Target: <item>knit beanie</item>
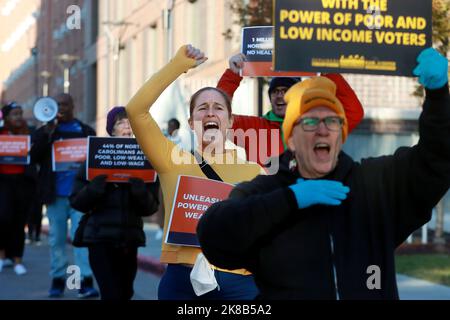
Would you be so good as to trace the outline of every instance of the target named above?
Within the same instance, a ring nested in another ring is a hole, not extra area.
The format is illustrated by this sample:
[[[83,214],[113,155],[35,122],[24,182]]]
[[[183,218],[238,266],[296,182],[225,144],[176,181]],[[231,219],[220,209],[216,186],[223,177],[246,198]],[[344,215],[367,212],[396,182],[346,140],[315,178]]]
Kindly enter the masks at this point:
[[[343,106],[336,96],[336,86],[334,82],[325,77],[313,77],[296,84],[289,89],[284,98],[287,104],[286,113],[282,127],[284,135],[284,140],[287,144],[287,139],[291,136],[294,125],[299,118],[305,113],[315,107],[319,107],[321,106],[329,108],[337,113],[344,121],[342,129],[342,142],[345,142],[348,132],[348,124]]]
[[[111,137],[113,129],[113,128],[117,119],[117,115],[121,113],[125,113],[126,115],[126,111],[125,107],[121,106],[118,106],[114,107],[108,112],[107,117],[106,130]]]
[[[11,102],[3,107],[1,111],[2,114],[2,118],[5,119],[12,110],[16,108],[21,108],[21,106],[16,102]]]

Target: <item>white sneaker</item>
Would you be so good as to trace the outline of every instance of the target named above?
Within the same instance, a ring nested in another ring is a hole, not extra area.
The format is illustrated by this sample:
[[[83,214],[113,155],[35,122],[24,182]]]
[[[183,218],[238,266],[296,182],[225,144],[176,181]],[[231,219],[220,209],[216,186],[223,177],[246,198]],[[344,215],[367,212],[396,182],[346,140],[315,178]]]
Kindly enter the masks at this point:
[[[18,264],[14,266],[14,271],[18,276],[23,275],[27,273],[27,271],[23,264]]]

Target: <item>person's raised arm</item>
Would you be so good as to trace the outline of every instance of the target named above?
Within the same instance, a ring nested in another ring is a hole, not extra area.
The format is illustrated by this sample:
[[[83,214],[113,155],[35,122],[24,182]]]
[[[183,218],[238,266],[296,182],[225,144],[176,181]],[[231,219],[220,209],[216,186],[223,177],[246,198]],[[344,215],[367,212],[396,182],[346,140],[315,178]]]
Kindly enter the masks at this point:
[[[228,94],[231,100],[235,92],[239,86],[242,79],[240,75],[240,71],[243,67],[245,59],[245,55],[241,53],[232,56],[229,60],[229,67],[223,74],[218,82],[217,87]]]
[[[207,60],[203,52],[189,45],[180,48],[173,59],[145,83],[132,98],[126,106],[127,114],[134,133],[141,148],[155,169],[160,172],[163,172],[170,169],[171,157],[171,151],[174,146],[174,144],[165,138],[163,134],[149,112],[150,108],[165,89],[183,73],[199,65]]]
[[[418,58],[418,65],[414,72],[419,78],[419,82],[426,88],[426,97],[419,120],[419,142],[415,146],[408,148],[404,147],[400,148],[391,156],[382,158],[373,163],[373,167],[378,170],[377,166],[382,165],[382,172],[377,175],[381,180],[375,192],[387,194],[388,206],[395,208],[393,216],[388,217],[392,220],[389,229],[394,231],[395,244],[399,245],[415,230],[430,220],[433,208],[450,188],[450,98],[448,84],[448,61],[434,49],[430,48],[423,51]]]

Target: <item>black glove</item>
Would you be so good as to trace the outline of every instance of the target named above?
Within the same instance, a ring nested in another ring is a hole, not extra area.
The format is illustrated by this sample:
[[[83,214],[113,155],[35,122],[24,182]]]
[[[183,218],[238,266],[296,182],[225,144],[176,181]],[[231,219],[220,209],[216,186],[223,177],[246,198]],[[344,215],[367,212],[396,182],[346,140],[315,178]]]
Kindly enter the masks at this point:
[[[106,181],[107,175],[99,175],[92,179],[89,185],[89,191],[94,192],[98,194],[104,194],[106,190],[105,189],[107,181],[106,183]]]
[[[145,194],[147,191],[146,186],[143,180],[139,178],[137,178],[131,177],[133,178],[129,178],[130,188],[131,194],[134,196],[140,196],[145,195]]]

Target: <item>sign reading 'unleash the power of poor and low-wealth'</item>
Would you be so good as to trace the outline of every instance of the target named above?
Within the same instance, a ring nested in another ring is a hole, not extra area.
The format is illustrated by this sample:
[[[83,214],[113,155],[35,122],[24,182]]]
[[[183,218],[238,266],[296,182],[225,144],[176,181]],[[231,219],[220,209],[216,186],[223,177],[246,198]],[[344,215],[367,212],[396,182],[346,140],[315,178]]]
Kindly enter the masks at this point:
[[[154,170],[137,143],[136,139],[132,138],[102,137],[94,137],[92,136],[88,138],[88,150],[86,170],[87,179],[91,180],[99,175],[107,175],[106,181],[113,182],[128,182],[130,178],[139,178],[146,182],[155,182],[157,177],[156,171]]]
[[[432,0],[275,0],[274,16],[275,26],[275,43],[274,66],[275,70],[285,71],[296,70],[319,72],[342,72],[391,75],[412,76],[412,72],[417,64],[416,59],[420,52],[432,44],[432,28],[431,24]]]
[[[230,184],[205,178],[180,175],[175,193],[174,201],[165,242],[169,244],[200,247],[200,245],[197,237],[196,230],[198,222],[205,211],[213,204],[228,198],[233,186]]]

